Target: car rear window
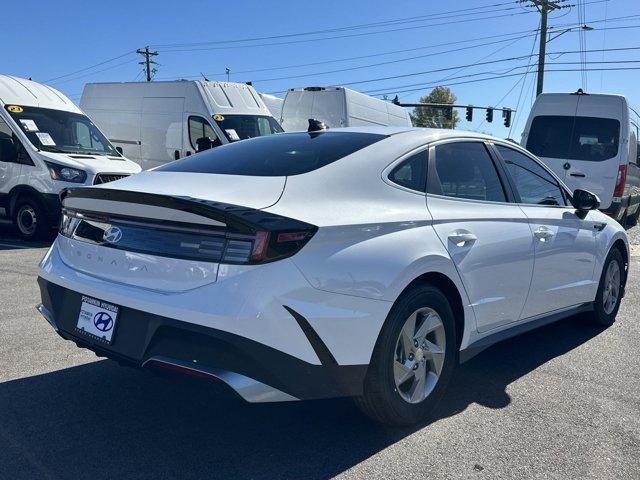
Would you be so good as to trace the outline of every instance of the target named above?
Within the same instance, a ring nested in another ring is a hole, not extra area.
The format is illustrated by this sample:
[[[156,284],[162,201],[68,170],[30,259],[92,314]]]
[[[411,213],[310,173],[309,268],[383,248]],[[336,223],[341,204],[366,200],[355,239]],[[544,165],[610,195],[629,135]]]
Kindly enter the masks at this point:
[[[386,135],[351,132],[317,132],[311,133],[301,132],[299,133],[285,133],[259,137],[217,147],[159,167],[155,171],[187,172],[255,176],[288,176],[306,173],[320,168],[336,161],[387,137]]]
[[[615,157],[618,152],[618,146],[620,134],[620,122],[614,119],[577,116],[536,116],[532,122],[527,142],[527,149],[539,157],[580,160],[587,161],[601,161]]]

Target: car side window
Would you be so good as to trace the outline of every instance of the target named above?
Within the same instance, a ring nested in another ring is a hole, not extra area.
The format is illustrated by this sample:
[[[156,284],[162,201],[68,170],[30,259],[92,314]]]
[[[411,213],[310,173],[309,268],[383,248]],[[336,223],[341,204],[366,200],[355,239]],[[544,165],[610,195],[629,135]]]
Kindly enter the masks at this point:
[[[391,172],[387,178],[394,183],[412,190],[424,192],[426,185],[426,175],[428,159],[428,151],[426,150],[413,155],[396,166]]]
[[[198,147],[197,140],[201,138],[209,138],[215,146],[221,144],[217,136],[211,125],[204,118],[196,116],[190,116],[188,119],[188,127],[190,143],[192,148],[197,151]]]
[[[431,192],[451,197],[485,201],[506,202],[506,196],[500,179],[493,162],[483,142],[453,142],[435,146],[435,173],[437,178],[434,184],[437,191]]]
[[[499,145],[495,145],[498,151],[504,160],[507,168],[514,181],[516,189],[519,194],[522,203],[528,204],[562,206],[566,206],[565,198],[560,187],[555,179],[540,165],[529,157],[511,148]]]

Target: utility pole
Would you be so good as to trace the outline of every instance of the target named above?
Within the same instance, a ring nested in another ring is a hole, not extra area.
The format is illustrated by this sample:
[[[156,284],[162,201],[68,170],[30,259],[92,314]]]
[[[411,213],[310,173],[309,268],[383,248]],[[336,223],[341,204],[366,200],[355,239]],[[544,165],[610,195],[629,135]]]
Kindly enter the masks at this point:
[[[559,5],[567,0],[518,0],[522,3],[526,2],[537,9],[540,13],[541,16],[539,38],[539,52],[537,70],[537,86],[536,95],[540,95],[543,91],[546,50],[548,23],[548,13],[557,9],[566,8],[570,7],[570,5]]]
[[[149,51],[149,46],[146,46],[144,50],[139,49],[135,52],[144,56],[145,60],[138,63],[145,67],[146,77],[146,81],[150,83],[152,72],[151,65],[156,65],[157,63],[150,58],[158,55],[158,51],[154,52]]]

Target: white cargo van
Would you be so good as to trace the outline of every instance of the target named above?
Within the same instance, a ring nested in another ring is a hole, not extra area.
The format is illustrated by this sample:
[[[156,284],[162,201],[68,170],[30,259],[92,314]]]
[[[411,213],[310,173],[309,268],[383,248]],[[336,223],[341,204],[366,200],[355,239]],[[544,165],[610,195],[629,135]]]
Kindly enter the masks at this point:
[[[637,121],[633,121],[633,113],[626,98],[621,95],[599,94],[587,94],[579,90],[575,93],[546,93],[538,96],[530,112],[522,137],[522,145],[539,157],[572,189],[581,188],[595,193],[600,199],[600,208],[623,224],[636,224],[640,211],[640,171],[637,154]]]
[[[259,93],[260,98],[261,98],[267,107],[274,118],[280,122],[282,114],[282,109],[284,101],[283,99],[269,94]]]
[[[309,125],[308,120],[312,118],[323,122],[329,127],[371,126],[375,125],[388,126],[412,126],[408,111],[404,108],[387,101],[381,100],[344,87],[305,87],[303,88],[293,88],[287,91],[282,108],[281,124],[285,131],[294,131],[307,130]]]
[[[238,83],[199,80],[193,81],[180,80],[161,82],[98,83],[86,84],[81,99],[81,106],[105,132],[112,143],[122,148],[125,155],[142,166],[146,170],[205,149],[243,139],[280,132],[282,129],[252,86]]]
[[[46,236],[59,221],[60,211],[59,193],[64,187],[105,183],[139,172],[140,167],[122,156],[87,116],[62,93],[48,86],[13,76],[0,75],[0,216],[11,219],[18,234],[27,239]]]

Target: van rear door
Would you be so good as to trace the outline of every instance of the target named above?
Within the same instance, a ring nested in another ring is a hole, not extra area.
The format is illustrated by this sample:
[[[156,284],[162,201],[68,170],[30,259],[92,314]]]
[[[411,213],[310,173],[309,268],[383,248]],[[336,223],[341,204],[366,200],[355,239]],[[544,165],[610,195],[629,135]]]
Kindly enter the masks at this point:
[[[535,107],[532,120],[527,133],[526,148],[539,157],[562,179],[570,189],[582,188],[597,194],[601,201],[601,208],[606,209],[610,205],[620,162],[621,115],[622,109],[621,98],[609,96],[589,95],[551,95]]]
[[[623,101],[621,97],[590,95],[578,95],[578,104],[576,114],[576,119],[572,136],[572,151],[565,179],[565,183],[572,189],[581,188],[588,190],[598,195],[601,201],[601,208],[605,209],[610,206],[615,186],[623,148],[620,144],[622,124]]]

